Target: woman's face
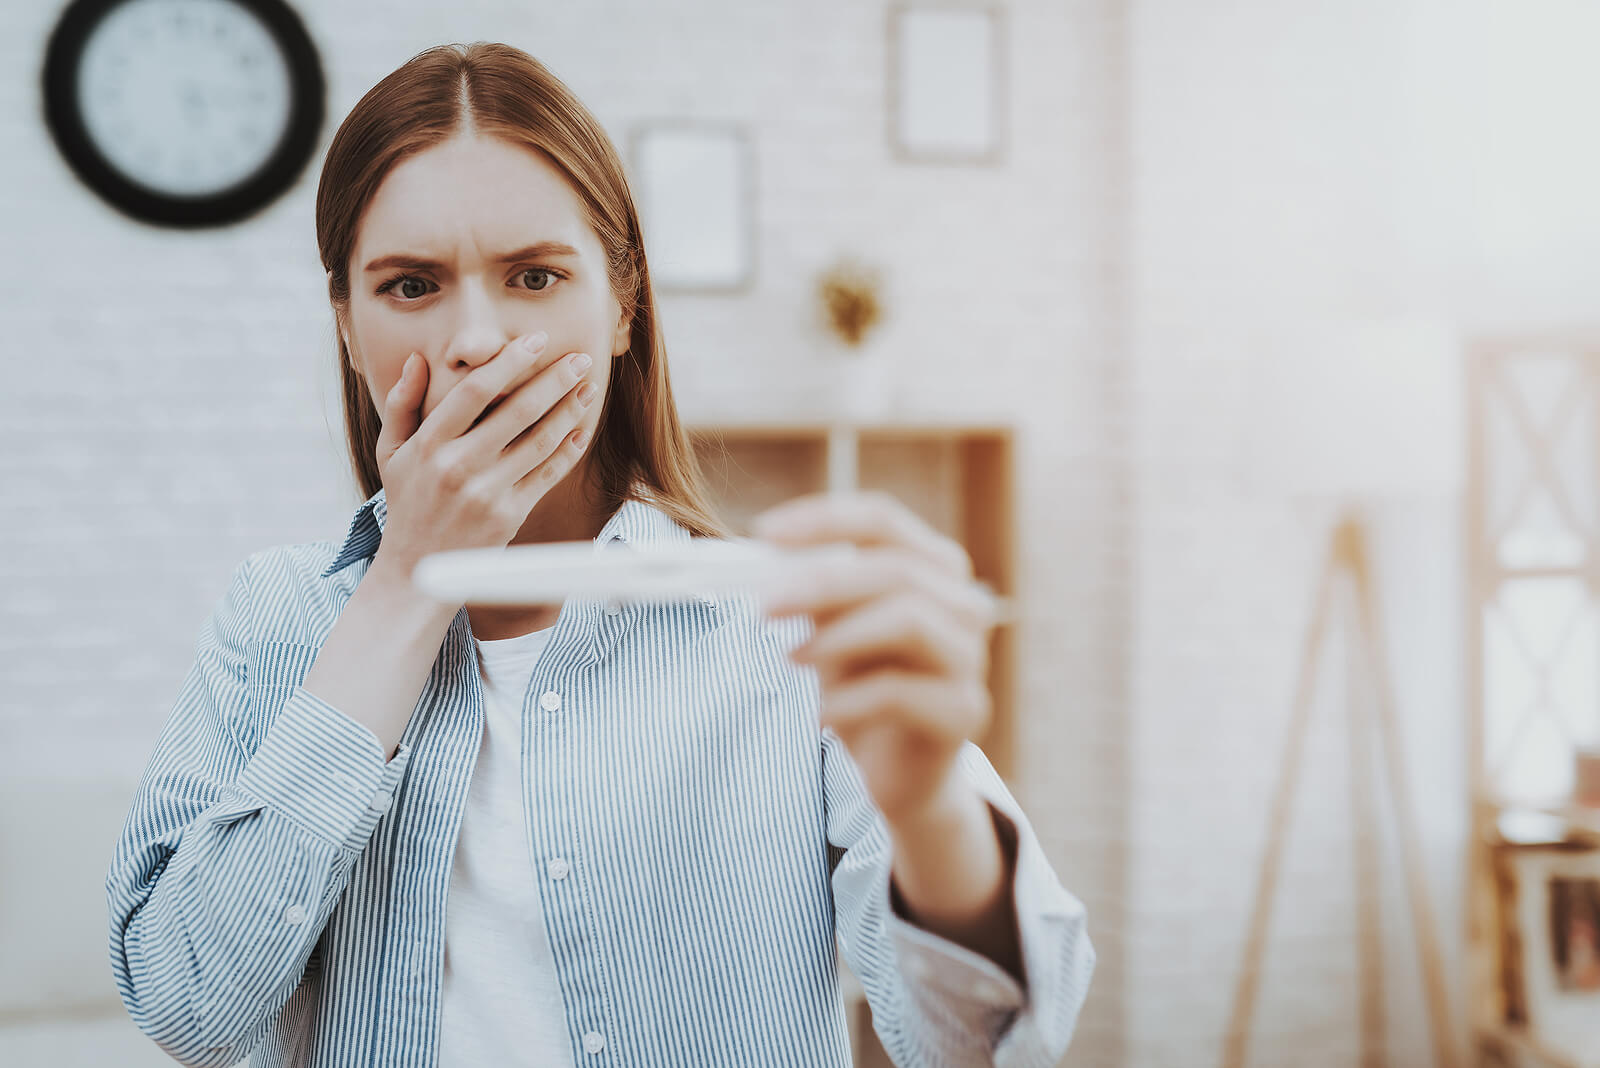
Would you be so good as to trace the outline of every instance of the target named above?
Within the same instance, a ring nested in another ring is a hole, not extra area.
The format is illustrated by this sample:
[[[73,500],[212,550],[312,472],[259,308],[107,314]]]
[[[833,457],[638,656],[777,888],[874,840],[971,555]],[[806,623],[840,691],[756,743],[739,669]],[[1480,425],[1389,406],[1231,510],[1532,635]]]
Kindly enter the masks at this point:
[[[350,304],[339,325],[354,363],[365,378],[379,413],[409,354],[415,350],[429,363],[429,379],[421,410],[423,420],[461,379],[516,337],[541,329],[549,335],[539,370],[570,352],[587,352],[595,363],[586,376],[600,390],[579,423],[593,436],[606,393],[611,357],[627,350],[628,326],[610,289],[603,246],[583,217],[580,201],[562,174],[538,152],[491,137],[469,133],[442,143],[398,163],[383,180],[364,214],[350,265]]]

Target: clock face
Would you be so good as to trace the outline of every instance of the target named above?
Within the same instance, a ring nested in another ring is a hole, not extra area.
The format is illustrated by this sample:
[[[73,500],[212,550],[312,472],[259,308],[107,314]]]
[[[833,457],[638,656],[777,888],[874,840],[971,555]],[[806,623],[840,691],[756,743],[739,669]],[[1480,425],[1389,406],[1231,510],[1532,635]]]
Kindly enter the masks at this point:
[[[324,83],[316,51],[301,22],[284,0],[72,0],[51,35],[44,68],[45,117],[58,148],[77,175],[108,202],[139,221],[186,227],[226,224],[253,214],[292,184],[314,152],[324,113]]]
[[[285,132],[290,112],[290,72],[286,58],[265,24],[247,9],[227,0],[128,0],[110,11],[88,35],[77,71],[78,106],[89,135],[112,166],[140,184],[171,194],[192,196],[229,188],[263,167]]]

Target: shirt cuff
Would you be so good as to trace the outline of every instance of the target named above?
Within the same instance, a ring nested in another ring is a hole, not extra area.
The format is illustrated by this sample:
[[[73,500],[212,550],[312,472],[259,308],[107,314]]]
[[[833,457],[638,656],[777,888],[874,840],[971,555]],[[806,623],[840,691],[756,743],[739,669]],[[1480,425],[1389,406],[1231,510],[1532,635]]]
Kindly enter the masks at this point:
[[[1021,983],[989,958],[911,924],[900,910],[890,876],[889,926],[904,983],[921,1014],[924,1027],[936,1034],[939,1047],[997,1068],[1039,1068],[1056,1063],[1071,1039],[1097,958],[1087,934],[1087,918],[1082,903],[1060,885],[1028,823],[1010,799],[979,786],[988,803],[1007,861],[1022,964]]]
[[[999,808],[1018,832],[1013,899],[1019,926],[1019,944],[1028,1000],[998,1039],[993,1051],[994,1068],[1031,1068],[1056,1064],[1068,1046],[1096,964],[1096,955],[1087,933],[1087,916],[1082,902],[1061,885],[1044,855],[1042,846],[1020,811],[990,795],[991,805]]]
[[[1017,1014],[1026,1007],[1027,988],[992,959],[912,923],[891,875],[889,886],[890,906],[888,923],[900,972],[925,1017],[955,1025],[965,1037],[978,1039],[985,1049],[992,1049]],[[1015,824],[991,802],[986,801],[1000,840],[1009,895],[1015,909],[1018,840]]]
[[[375,733],[297,684],[234,786],[244,796],[274,809],[308,831],[327,840],[354,856],[363,850],[382,816],[388,811],[412,753],[409,745],[399,744],[393,759],[386,762]]]

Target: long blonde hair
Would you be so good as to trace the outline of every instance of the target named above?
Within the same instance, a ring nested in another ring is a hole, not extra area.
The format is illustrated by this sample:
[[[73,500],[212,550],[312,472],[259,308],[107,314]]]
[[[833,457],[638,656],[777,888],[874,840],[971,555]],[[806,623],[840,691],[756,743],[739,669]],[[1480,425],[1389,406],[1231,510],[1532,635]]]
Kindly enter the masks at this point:
[[[441,46],[421,52],[375,85],[354,107],[334,135],[323,166],[316,197],[317,238],[336,316],[346,315],[350,296],[349,266],[360,220],[385,175],[399,162],[452,136],[464,126],[540,152],[568,177],[606,254],[611,289],[631,323],[629,348],[613,362],[607,395],[588,457],[603,504],[613,509],[645,488],[657,506],[697,536],[726,537],[729,531],[716,515],[672,395],[638,217],[619,156],[602,127],[568,88],[532,56],[506,44],[480,42]],[[374,449],[381,426],[378,411],[341,335],[337,342],[347,442],[363,500],[382,486]]]

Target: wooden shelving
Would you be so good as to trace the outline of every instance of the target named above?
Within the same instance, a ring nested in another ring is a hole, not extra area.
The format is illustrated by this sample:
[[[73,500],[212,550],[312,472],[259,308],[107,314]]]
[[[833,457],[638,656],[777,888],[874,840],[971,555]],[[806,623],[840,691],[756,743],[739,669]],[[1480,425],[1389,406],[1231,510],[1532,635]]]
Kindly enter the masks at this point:
[[[1468,731],[1472,805],[1467,896],[1467,999],[1480,1064],[1577,1067],[1536,1022],[1550,1010],[1527,985],[1523,959],[1540,959],[1536,931],[1523,930],[1507,903],[1516,899],[1518,881],[1508,867],[1521,850],[1593,850],[1600,841],[1600,812],[1546,800],[1567,790],[1568,759],[1600,729],[1594,688],[1579,694],[1569,684],[1592,657],[1592,641],[1562,639],[1599,610],[1600,543],[1592,459],[1600,442],[1600,334],[1582,332],[1481,339],[1472,345],[1467,376],[1469,476],[1465,511]],[[1598,1024],[1586,1042],[1564,1044],[1591,1048],[1600,1037]]]
[[[868,489],[888,491],[935,528],[964,546],[972,559],[975,575],[1003,597],[1015,596],[1013,437],[1010,428],[992,425],[769,423],[725,423],[690,425],[688,431],[721,514],[736,531],[744,533],[752,516],[791,497],[813,492]],[[977,742],[1001,775],[1009,780],[1013,763],[1015,683],[1015,625],[996,627],[991,636],[989,686],[994,708],[989,729]]]

